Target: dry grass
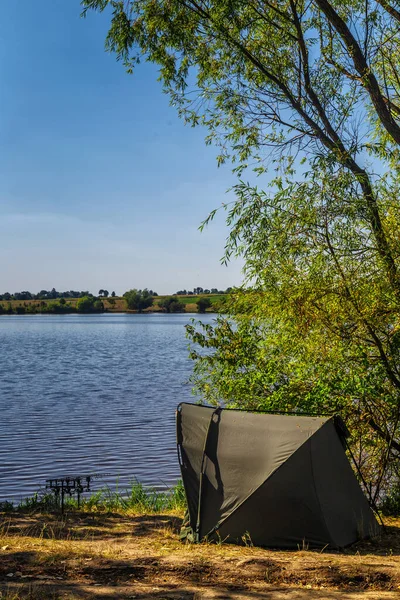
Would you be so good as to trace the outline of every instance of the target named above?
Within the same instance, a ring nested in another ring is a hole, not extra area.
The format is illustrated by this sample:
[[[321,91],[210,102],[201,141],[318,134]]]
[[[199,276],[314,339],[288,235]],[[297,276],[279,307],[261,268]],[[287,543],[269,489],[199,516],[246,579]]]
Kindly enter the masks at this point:
[[[218,598],[284,598],[288,600],[335,598],[371,598],[400,598],[400,521],[390,520],[387,532],[381,539],[360,544],[343,553],[300,551],[277,551],[223,544],[186,545],[179,542],[177,534],[182,520],[178,514],[171,512],[164,515],[73,513],[62,519],[49,515],[0,514],[0,587],[2,600],[53,598],[135,598],[139,599]]]

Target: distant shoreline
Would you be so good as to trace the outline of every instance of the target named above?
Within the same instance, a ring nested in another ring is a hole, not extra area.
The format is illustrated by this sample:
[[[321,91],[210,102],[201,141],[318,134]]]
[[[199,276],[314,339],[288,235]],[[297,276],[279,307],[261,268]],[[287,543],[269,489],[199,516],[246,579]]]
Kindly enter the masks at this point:
[[[205,313],[218,313],[227,295],[225,294],[203,294],[201,295],[172,295],[182,305],[182,310],[168,312],[160,306],[160,302],[172,296],[154,296],[152,306],[141,311],[135,310],[128,310],[124,297],[99,297],[98,299],[101,303],[103,308],[99,310],[92,310],[84,311],[76,309],[80,298],[63,298],[40,300],[41,299],[27,300],[4,300],[0,301],[0,316],[42,314],[56,315],[65,314],[151,314],[155,313],[170,314],[204,314],[204,312],[200,313],[196,303],[201,299],[209,299],[211,303],[210,307],[206,309]]]

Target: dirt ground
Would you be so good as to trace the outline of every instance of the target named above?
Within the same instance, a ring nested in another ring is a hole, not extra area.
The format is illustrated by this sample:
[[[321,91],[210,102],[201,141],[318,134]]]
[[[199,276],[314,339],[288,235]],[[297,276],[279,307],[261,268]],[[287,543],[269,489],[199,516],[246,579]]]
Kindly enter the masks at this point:
[[[237,600],[337,600],[379,600],[400,599],[400,520],[388,520],[385,534],[378,540],[360,543],[342,553],[301,549],[297,551],[278,551],[224,544],[189,545],[180,542],[177,535],[182,519],[173,515],[134,515],[130,516],[75,513],[62,518],[42,514],[29,515],[0,513],[0,598],[5,600],[30,599],[97,599],[178,600],[224,599]]]

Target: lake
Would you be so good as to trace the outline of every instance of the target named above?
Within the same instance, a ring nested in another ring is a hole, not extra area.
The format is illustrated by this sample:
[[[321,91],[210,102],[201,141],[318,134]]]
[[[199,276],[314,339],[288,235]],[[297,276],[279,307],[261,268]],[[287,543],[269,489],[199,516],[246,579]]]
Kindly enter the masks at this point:
[[[195,314],[108,314],[95,315],[36,315],[0,317],[1,364],[0,369],[0,501],[9,500],[17,501],[37,491],[48,478],[71,474],[97,474],[101,476],[96,482],[96,488],[117,483],[123,490],[134,477],[145,484],[161,487],[173,485],[179,477],[175,437],[175,408],[180,401],[195,401],[187,381],[192,369],[184,327]],[[203,315],[203,322],[211,322],[215,315]]]

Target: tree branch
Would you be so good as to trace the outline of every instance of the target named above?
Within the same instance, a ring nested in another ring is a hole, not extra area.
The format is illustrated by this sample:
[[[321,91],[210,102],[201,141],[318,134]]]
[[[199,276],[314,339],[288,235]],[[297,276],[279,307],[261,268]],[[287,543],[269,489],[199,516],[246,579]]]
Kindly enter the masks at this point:
[[[384,432],[381,428],[372,417],[370,417],[367,422],[374,431],[384,440],[389,444],[390,444],[390,448],[394,449],[395,450],[399,453],[400,453],[400,444],[395,441],[389,433],[390,432]]]
[[[400,12],[389,4],[386,0],[376,0],[378,4],[379,4],[394,18],[398,21],[400,22]]]
[[[400,145],[400,127],[394,119],[390,110],[385,102],[377,80],[368,63],[357,41],[344,21],[327,0],[315,0],[316,3],[342,39],[354,64],[355,68],[361,77],[363,85],[367,91],[376,110],[378,116],[382,124],[395,142]]]

